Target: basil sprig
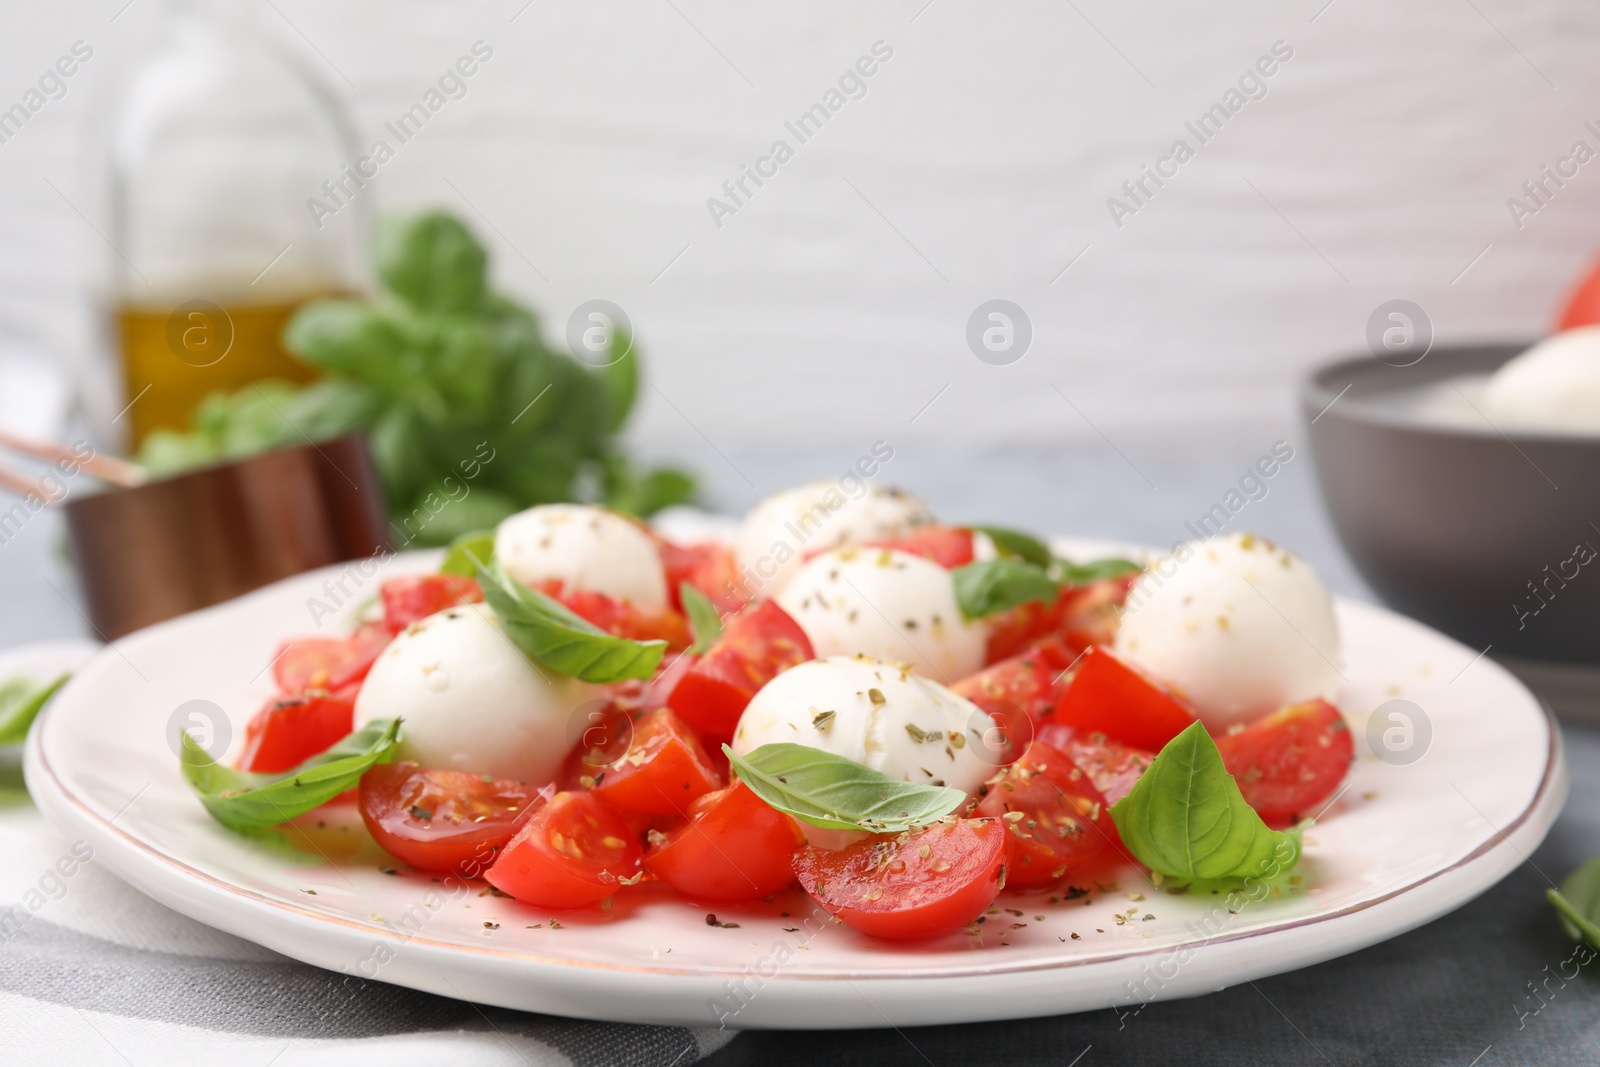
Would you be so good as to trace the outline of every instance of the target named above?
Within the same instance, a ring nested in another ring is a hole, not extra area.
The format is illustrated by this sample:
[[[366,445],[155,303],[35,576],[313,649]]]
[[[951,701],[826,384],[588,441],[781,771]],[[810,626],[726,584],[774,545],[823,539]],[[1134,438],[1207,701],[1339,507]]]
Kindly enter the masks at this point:
[[[0,686],[0,745],[14,745],[24,740],[32,723],[47,702],[68,680],[70,674],[63,674],[45,686],[37,686],[26,678],[14,678]]]
[[[597,627],[552,598],[513,580],[499,563],[479,564],[478,572],[487,605],[497,614],[508,637],[525,655],[553,671],[593,683],[607,683],[630,679],[649,679],[659,664],[667,647],[665,640],[637,641],[612,635]]]
[[[477,577],[479,561],[486,564],[493,560],[495,533],[491,530],[480,530],[463,534],[451,542],[446,556],[440,567],[440,573],[469,577]]]
[[[688,618],[693,640],[688,652],[693,655],[702,655],[722,634],[723,626],[720,614],[710,600],[687,582],[682,582],[679,589],[680,601]]]
[[[1297,864],[1301,848],[1298,831],[1272,831],[1246,801],[1202,723],[1195,722],[1166,745],[1127,795],[1110,809],[1120,836],[1134,857],[1159,874],[1187,880],[1210,880],[1273,876]]]
[[[770,743],[757,748],[741,758],[727,744],[722,747],[739,779],[769,806],[819,828],[893,833],[931,824],[954,811],[968,800],[963,790],[896,780],[836,754],[793,743]]]
[[[236,770],[216,762],[186,731],[182,735],[181,765],[185,779],[215,819],[229,829],[246,832],[264,829],[308,812],[358,784],[362,775],[373,766],[394,759],[400,720],[375,720],[325,751],[290,770],[277,774],[257,774]]]
[[[1547,897],[1556,909],[1566,932],[1573,940],[1584,941],[1596,948],[1600,948],[1600,856],[1589,860],[1565,878],[1558,889],[1546,890]]]
[[[998,552],[997,558],[972,563],[952,570],[957,602],[964,617],[969,621],[995,614],[1032,602],[1048,602],[1058,597],[1064,588],[1138,572],[1143,568],[1126,559],[1109,558],[1081,564],[1053,555],[1046,544],[1029,534],[994,526],[973,526],[973,531],[986,534]]]

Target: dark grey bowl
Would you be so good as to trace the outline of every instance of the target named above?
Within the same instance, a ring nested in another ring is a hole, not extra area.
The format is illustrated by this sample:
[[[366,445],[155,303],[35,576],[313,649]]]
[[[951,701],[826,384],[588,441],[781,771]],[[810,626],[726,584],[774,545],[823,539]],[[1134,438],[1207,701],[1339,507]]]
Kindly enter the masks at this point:
[[[1384,394],[1461,374],[1492,371],[1526,348],[1526,344],[1435,349],[1413,367],[1393,367],[1368,355],[1336,362],[1311,374],[1301,389],[1318,479],[1339,538],[1366,580],[1389,605],[1479,648],[1493,645],[1494,654],[1579,664],[1600,663],[1600,438],[1553,434],[1501,433],[1484,421],[1481,429],[1441,427],[1373,401]]]

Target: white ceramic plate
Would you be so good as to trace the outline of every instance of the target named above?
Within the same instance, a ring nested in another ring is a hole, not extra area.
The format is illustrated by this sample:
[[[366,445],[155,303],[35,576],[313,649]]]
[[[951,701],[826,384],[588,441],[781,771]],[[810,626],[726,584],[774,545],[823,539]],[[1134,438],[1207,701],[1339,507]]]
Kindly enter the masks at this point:
[[[315,965],[473,1001],[569,1016],[675,1024],[826,1028],[918,1025],[1056,1014],[1194,995],[1345,954],[1433,920],[1478,895],[1523,861],[1546,834],[1568,790],[1558,731],[1541,705],[1506,671],[1452,640],[1377,607],[1340,602],[1349,682],[1340,699],[1356,737],[1358,757],[1347,788],[1308,834],[1299,890],[1230,910],[1221,896],[1163,894],[1131,867],[1076,879],[1088,895],[1004,897],[980,934],[911,945],[876,943],[827,920],[799,894],[756,907],[716,909],[720,926],[708,926],[706,910],[646,892],[609,912],[549,913],[464,885],[381,868],[391,866],[356,824],[313,827],[297,848],[233,835],[211,821],[182,781],[166,736],[176,708],[201,699],[226,709],[235,735],[272,689],[267,663],[284,637],[315,632],[314,603],[365,599],[383,575],[431,570],[435,554],[394,558],[378,574],[361,577],[355,566],[315,572],[128,637],[92,660],[51,704],[26,748],[26,779],[40,807],[65,831],[88,840],[110,868],[152,897],[194,918]],[[1372,710],[1397,697],[1423,710],[1413,740],[1422,757],[1404,766],[1375,758],[1365,735]]]

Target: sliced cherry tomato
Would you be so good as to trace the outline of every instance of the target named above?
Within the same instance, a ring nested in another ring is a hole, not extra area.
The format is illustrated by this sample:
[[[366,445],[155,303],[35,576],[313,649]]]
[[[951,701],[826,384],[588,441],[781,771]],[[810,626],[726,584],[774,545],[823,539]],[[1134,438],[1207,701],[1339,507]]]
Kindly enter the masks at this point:
[[[989,783],[976,812],[1002,820],[1008,831],[1011,859],[1008,869],[1008,884],[1029,889],[1052,884],[1112,843],[1115,830],[1104,799],[1087,774],[1062,753],[1035,741],[1020,758]]]
[[[377,843],[396,858],[422,871],[454,871],[469,877],[479,877],[492,865],[499,851],[544,802],[544,796],[518,782],[454,770],[428,769],[410,761],[375,766],[363,775],[359,787],[359,802],[362,818]]]
[[[324,751],[351,733],[353,721],[353,700],[314,690],[296,696],[269,700],[247,725],[245,747],[238,766],[247,771],[269,773],[287,770]]]
[[[800,626],[774,601],[760,601],[727,621],[723,634],[681,676],[666,697],[671,707],[710,741],[721,742],[731,739],[739,718],[755,693],[781,672],[815,657],[810,643]]]
[[[1061,604],[1059,600],[1051,601],[1036,601],[1023,604],[990,617],[985,662],[998,663],[1021,654],[1037,642],[1057,633],[1061,620]]]
[[[1069,661],[1092,645],[1110,643],[1118,623],[1118,608],[1126,600],[1132,577],[1099,580],[1082,586],[1068,586],[1055,601],[1027,603],[991,617],[986,660],[993,663],[1016,655],[1046,640],[1059,639],[1069,654]]]
[[[778,891],[794,881],[793,855],[807,840],[792,819],[764,803],[741,782],[735,781],[731,786],[701,796],[690,805],[689,822],[655,841],[644,857],[644,866],[686,899],[708,903],[736,903],[756,900]]]
[[[384,610],[384,621],[390,634],[398,634],[408,626],[439,612],[464,603],[474,603],[483,601],[482,591],[475,579],[465,576],[446,574],[427,574],[387,579],[380,587],[380,597]]]
[[[879,836],[836,850],[807,846],[795,855],[794,871],[805,890],[832,914],[851,927],[880,938],[903,940],[930,938],[953,932],[983,914],[1006,881],[1006,833],[998,822],[988,819],[950,819],[906,834]]]
[[[974,562],[973,534],[969,529],[936,525],[924,525],[896,538],[870,542],[863,546],[899,550],[931,560],[949,570]]]
[[[312,689],[336,690],[357,684],[364,679],[378,655],[389,642],[391,635],[382,624],[362,624],[347,638],[302,638],[285,642],[273,663],[274,679],[281,693],[293,695]]]
[[[1036,740],[1066,755],[1087,774],[1108,805],[1113,805],[1128,793],[1153,760],[1155,753],[1109,740],[1101,733],[1083,734],[1072,728],[1049,723],[1040,729]]]
[[[593,591],[580,589],[566,590],[558,579],[541,583],[540,590],[560,601],[569,609],[597,627],[613,635],[640,641],[665,640],[670,651],[688,647],[691,637],[686,617],[669,606],[648,607],[617,599]]]
[[[1196,719],[1186,704],[1099,646],[1085,652],[1073,678],[1049,718],[1053,722],[1076,729],[1083,734],[1098,732],[1123,744],[1156,752]]]
[[[483,876],[492,885],[523,903],[550,908],[573,908],[593,904],[615,892],[625,879],[632,880],[638,872],[641,849],[625,819],[600,798],[589,792],[559,792],[534,814],[502,849],[500,856]]]
[[[681,585],[687,583],[707,598],[723,613],[736,612],[745,606],[747,598],[741,590],[738,578],[738,568],[732,548],[721,543],[709,542],[684,546],[656,537],[666,573],[670,597],[675,608],[683,610],[680,598]]]
[[[1317,806],[1333,794],[1353,761],[1353,740],[1339,709],[1319,699],[1285,707],[1240,730],[1215,739],[1226,769],[1234,776],[1244,797],[1266,821],[1292,821],[1302,815],[1313,814]]]
[[[691,729],[668,707],[641,716],[633,725],[631,742],[623,754],[593,775],[593,791],[621,811],[650,815],[687,815],[691,801],[721,786],[719,773]]]
[[[1006,659],[956,682],[952,689],[988,712],[998,702],[1007,706],[1022,708],[1032,719],[1042,718],[1054,708],[1058,698],[1055,680],[1061,669],[1056,666],[1057,658],[1037,648]]]

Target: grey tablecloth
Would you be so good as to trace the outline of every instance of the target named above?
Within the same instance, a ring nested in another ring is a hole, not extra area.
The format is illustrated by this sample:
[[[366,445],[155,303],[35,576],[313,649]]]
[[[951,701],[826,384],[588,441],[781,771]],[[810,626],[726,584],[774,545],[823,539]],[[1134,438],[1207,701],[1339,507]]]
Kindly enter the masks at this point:
[[[69,890],[0,943],[0,1062],[338,1064],[342,1067],[446,1062],[687,1064],[709,1053],[708,1064],[949,1064],[1004,1062],[1091,1066],[1115,1064],[1600,1064],[1600,985],[1588,970],[1569,982],[1571,949],[1543,898],[1543,889],[1600,848],[1600,729],[1568,726],[1574,793],[1552,836],[1527,864],[1477,901],[1423,929],[1345,958],[1190,1001],[1154,1004],[1126,1022],[1109,1012],[1037,1020],[914,1030],[745,1034],[723,1047],[727,1033],[570,1022],[464,1004],[375,983],[351,992],[331,976],[183,919],[126,888],[91,862],[74,874]],[[922,492],[953,521],[1004,521],[1010,525],[1166,544],[1184,536],[1183,524],[1225,494],[1256,455],[1249,448],[1200,448],[981,458],[898,454],[887,477]],[[68,570],[53,550],[59,531],[43,518],[0,550],[0,647],[85,632]],[[1309,457],[1300,456],[1236,522],[1301,551],[1342,594],[1371,598],[1332,540],[1311,483]],[[0,772],[0,908],[20,899],[72,844],[53,833],[18,793],[14,770]],[[846,466],[854,453],[830,455],[704,457],[716,503],[735,511],[760,494]]]

